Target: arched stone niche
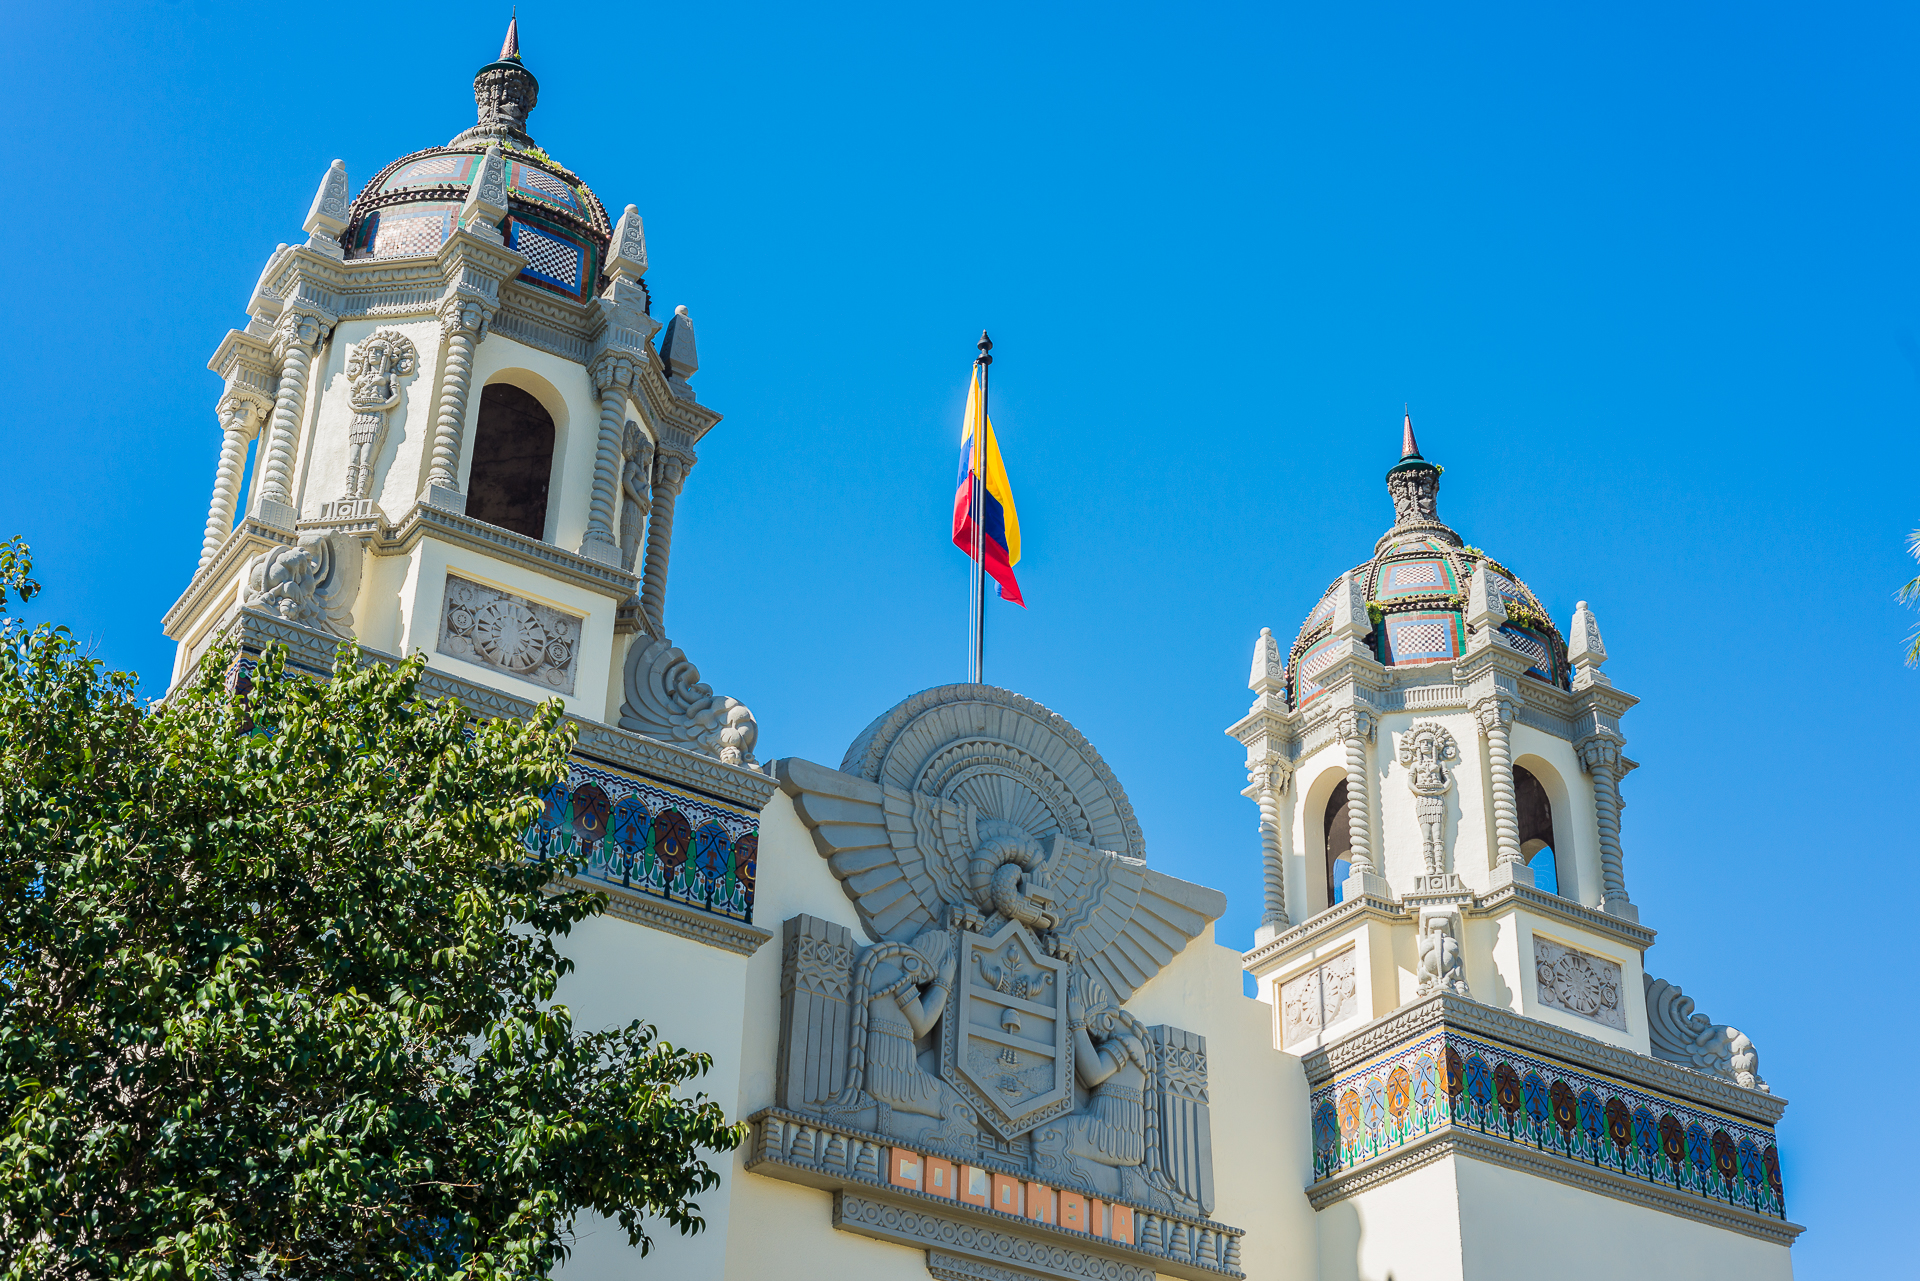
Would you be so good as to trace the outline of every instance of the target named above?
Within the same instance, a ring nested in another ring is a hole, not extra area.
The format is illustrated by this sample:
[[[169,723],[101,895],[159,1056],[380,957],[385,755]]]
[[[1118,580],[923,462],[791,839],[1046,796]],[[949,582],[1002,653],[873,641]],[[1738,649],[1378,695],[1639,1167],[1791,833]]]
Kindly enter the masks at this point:
[[[1309,908],[1308,916],[1333,906],[1326,887],[1327,845],[1325,823],[1327,806],[1334,793],[1347,779],[1343,763],[1329,765],[1314,776],[1311,782],[1298,790],[1300,807],[1299,817],[1303,837],[1298,846],[1303,853],[1304,873],[1303,901]]]
[[[566,455],[568,415],[565,397],[548,379],[529,369],[514,367],[493,372],[473,395],[473,420],[467,433],[464,488],[468,496],[467,515],[546,541],[553,541],[559,520],[557,497],[563,492],[561,468]],[[537,473],[539,454],[545,454],[545,474]],[[522,518],[531,508],[538,518],[530,523]],[[550,441],[533,439],[543,431],[550,431]],[[546,424],[540,424],[535,410],[544,412]]]
[[[1520,754],[1513,759],[1516,775],[1516,803],[1519,799],[1518,772],[1523,769],[1535,779],[1545,794],[1551,813],[1552,838],[1550,843],[1554,853],[1554,868],[1560,896],[1578,902],[1585,902],[1585,883],[1574,837],[1571,796],[1559,771],[1544,758],[1533,754]],[[1539,848],[1536,842],[1524,842],[1522,852],[1529,861]],[[1534,834],[1523,826],[1522,836]]]

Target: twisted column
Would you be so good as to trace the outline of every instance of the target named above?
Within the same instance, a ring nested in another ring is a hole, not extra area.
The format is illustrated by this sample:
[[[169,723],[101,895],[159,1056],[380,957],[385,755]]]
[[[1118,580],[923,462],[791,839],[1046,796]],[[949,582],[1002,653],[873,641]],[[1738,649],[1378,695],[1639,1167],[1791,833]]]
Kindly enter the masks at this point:
[[[1349,815],[1349,862],[1352,875],[1369,874],[1376,871],[1371,855],[1368,789],[1367,746],[1375,731],[1375,716],[1365,709],[1349,707],[1340,713],[1339,732],[1345,744]]]
[[[1275,757],[1269,757],[1249,773],[1249,781],[1256,789],[1255,798],[1259,807],[1265,893],[1263,923],[1283,928],[1291,924],[1286,908],[1284,848],[1280,796],[1288,784],[1291,768],[1285,761]]]
[[[664,637],[664,598],[676,501],[692,461],[678,454],[658,450],[655,456],[653,483],[653,507],[648,525],[644,572],[641,590],[642,609],[656,637]]]
[[[304,407],[311,357],[329,329],[318,316],[309,313],[289,312],[276,333],[275,345],[280,369],[265,464],[262,470],[261,499],[290,507],[291,472],[300,420]]]
[[[1589,738],[1579,745],[1582,762],[1592,778],[1600,850],[1604,911],[1630,902],[1624,885],[1623,858],[1620,842],[1620,802],[1618,790],[1619,744],[1612,737]]]
[[[592,376],[601,398],[600,427],[587,530],[580,550],[582,555],[609,564],[619,564],[619,554],[613,527],[616,495],[622,460],[622,443],[628,394],[634,382],[635,366],[630,358],[609,353],[593,365]]]
[[[1524,866],[1518,841],[1517,811],[1509,732],[1513,716],[1513,705],[1507,698],[1491,697],[1475,705],[1474,710],[1485,736],[1488,748],[1496,849],[1496,866]]]
[[[456,298],[442,308],[439,319],[447,353],[442,371],[427,485],[459,493],[458,471],[476,347],[483,338],[488,316],[485,306],[473,298]]]
[[[251,396],[229,394],[220,401],[217,413],[223,430],[223,439],[199,562],[201,568],[209,564],[231,531],[244,471],[246,447],[257,433],[265,407]]]

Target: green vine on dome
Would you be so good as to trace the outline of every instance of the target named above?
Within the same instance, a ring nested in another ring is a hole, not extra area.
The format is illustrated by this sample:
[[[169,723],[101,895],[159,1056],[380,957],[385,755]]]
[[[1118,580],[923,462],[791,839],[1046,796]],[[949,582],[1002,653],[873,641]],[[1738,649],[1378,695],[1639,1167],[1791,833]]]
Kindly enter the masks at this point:
[[[1505,603],[1507,616],[1511,621],[1544,633],[1550,633],[1551,629],[1550,622],[1529,604],[1508,598]]]
[[[1377,626],[1383,622],[1387,611],[1385,606],[1377,600],[1368,600],[1365,605],[1370,624]]]

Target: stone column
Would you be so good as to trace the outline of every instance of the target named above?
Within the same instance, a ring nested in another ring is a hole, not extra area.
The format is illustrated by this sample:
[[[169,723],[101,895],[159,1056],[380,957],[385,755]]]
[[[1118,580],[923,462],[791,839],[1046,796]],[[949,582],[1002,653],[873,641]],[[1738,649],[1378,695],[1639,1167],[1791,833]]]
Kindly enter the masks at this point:
[[[1618,740],[1608,733],[1583,740],[1578,746],[1582,763],[1592,778],[1601,862],[1603,896],[1600,908],[1608,914],[1634,921],[1638,920],[1637,908],[1629,900],[1624,884],[1623,859],[1620,841],[1620,803],[1618,785],[1620,756]]]
[[[331,327],[316,314],[289,310],[284,314],[275,335],[274,348],[280,370],[262,475],[261,492],[257,510],[262,521],[292,531],[298,514],[291,501],[291,473],[299,428],[303,415],[311,358]]]
[[[664,600],[675,506],[692,460],[682,455],[658,449],[655,455],[653,483],[653,507],[648,526],[644,571],[641,590],[642,609],[656,638],[664,638]]]
[[[635,364],[631,358],[611,352],[602,356],[592,367],[591,374],[601,400],[599,435],[587,530],[579,554],[600,563],[619,566],[620,554],[613,526],[616,497],[622,461],[622,443],[628,396],[634,384]]]
[[[251,396],[230,393],[221,400],[217,412],[224,433],[199,564],[202,569],[209,564],[231,531],[244,471],[247,446],[257,434],[266,406]]]
[[[1494,695],[1475,704],[1474,710],[1486,739],[1490,772],[1496,854],[1493,883],[1496,887],[1515,881],[1532,885],[1532,874],[1522,858],[1518,840],[1517,810],[1509,734],[1514,712],[1512,701]]]
[[[459,467],[475,351],[484,337],[490,311],[477,298],[455,296],[440,307],[439,319],[447,354],[442,369],[425,500],[431,506],[464,514],[467,500],[459,487]]]
[[[1347,884],[1346,897],[1350,899],[1362,893],[1383,897],[1392,896],[1387,881],[1377,872],[1372,858],[1369,786],[1368,746],[1377,729],[1377,719],[1369,709],[1348,706],[1339,713],[1338,730],[1345,745],[1349,814],[1349,859],[1351,871]]]
[[[1260,832],[1263,856],[1264,890],[1264,912],[1257,939],[1263,941],[1291,925],[1286,906],[1284,832],[1281,797],[1290,782],[1291,765],[1281,757],[1269,756],[1248,773],[1260,813]]]

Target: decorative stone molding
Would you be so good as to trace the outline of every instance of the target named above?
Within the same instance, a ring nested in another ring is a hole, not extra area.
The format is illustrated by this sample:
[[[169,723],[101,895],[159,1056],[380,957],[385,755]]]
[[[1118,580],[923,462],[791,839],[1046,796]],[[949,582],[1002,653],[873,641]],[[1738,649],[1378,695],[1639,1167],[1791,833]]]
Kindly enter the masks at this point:
[[[671,641],[662,638],[644,644],[638,641],[629,646],[625,669],[625,699],[620,711],[620,726],[635,732],[692,747],[729,764],[754,766],[753,749],[757,741],[757,724],[748,708],[733,698],[714,694],[710,686],[700,681],[698,670]]]
[[[605,272],[613,280],[629,279],[637,281],[646,274],[648,268],[645,238],[642,218],[636,206],[628,204],[614,227],[607,255]]]
[[[1157,1273],[1199,1281],[1225,1276],[1239,1279],[1243,1230],[1206,1218],[1116,1197],[1090,1203],[1113,1207],[1114,1227],[1099,1223],[1100,1232],[1077,1230],[1058,1221],[1051,1194],[1063,1201],[1068,1191],[1009,1166],[995,1154],[982,1152],[972,1169],[987,1177],[1014,1175],[1023,1200],[1016,1213],[1008,1213],[985,1202],[937,1193],[892,1179],[894,1159],[904,1154],[918,1166],[922,1149],[900,1148],[892,1137],[775,1107],[753,1114],[748,1172],[835,1192],[834,1224],[838,1229],[921,1247],[967,1264],[1012,1269],[1006,1274],[1027,1281],[1035,1277],[1133,1277],[1148,1281]],[[1036,1191],[1051,1195],[1047,1208],[1025,1203]]]
[[[243,607],[273,612],[287,622],[348,638],[353,637],[352,607],[358,595],[364,551],[358,540],[344,535],[303,534],[293,546],[272,548],[256,556],[247,567],[242,595]]]
[[[507,591],[472,581],[450,572],[446,577],[436,642],[436,652],[563,694],[573,694],[584,619]]]
[[[1533,944],[1537,995],[1541,1004],[1625,1032],[1627,1028],[1622,991],[1622,967],[1616,962],[1567,947],[1535,934]]]
[[[582,878],[567,878],[563,883],[570,888],[585,889],[604,893],[608,899],[607,915],[744,956],[750,956],[772,936],[771,931],[663,900],[609,886],[602,881]]]
[[[428,535],[619,601],[633,592],[636,579],[616,566],[591,561],[551,544],[421,501],[369,549],[377,556],[407,555]]]
[[[1706,1016],[1695,1012],[1694,1001],[1684,995],[1679,987],[1642,972],[1652,1053],[1663,1059],[1718,1076],[1749,1089],[1770,1092],[1770,1088],[1758,1074],[1758,1056],[1750,1038],[1731,1026],[1714,1024]]]
[[[1791,1246],[1805,1227],[1791,1222],[1671,1191],[1662,1185],[1625,1178],[1605,1168],[1574,1162],[1551,1152],[1515,1146],[1469,1130],[1446,1128],[1308,1187],[1309,1203],[1316,1212],[1445,1158],[1454,1156],[1474,1158],[1720,1228],[1731,1230],[1777,1245]]]
[[[401,381],[418,371],[418,352],[410,339],[396,331],[382,328],[349,350],[345,370],[349,383],[349,405],[355,415],[349,430],[349,455],[343,501],[370,500],[376,461],[385,436],[388,413],[401,402]]]
[[[460,216],[460,226],[469,233],[496,243],[504,243],[498,224],[507,216],[509,209],[504,157],[500,145],[496,142],[489,145],[480,162],[478,171],[470,185]]]
[[[1568,654],[1569,662],[1574,669],[1573,684],[1576,691],[1595,685],[1610,686],[1612,681],[1599,670],[1608,657],[1595,617],[1586,601],[1578,601],[1570,630]]]

